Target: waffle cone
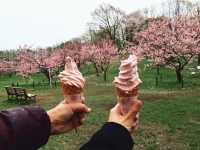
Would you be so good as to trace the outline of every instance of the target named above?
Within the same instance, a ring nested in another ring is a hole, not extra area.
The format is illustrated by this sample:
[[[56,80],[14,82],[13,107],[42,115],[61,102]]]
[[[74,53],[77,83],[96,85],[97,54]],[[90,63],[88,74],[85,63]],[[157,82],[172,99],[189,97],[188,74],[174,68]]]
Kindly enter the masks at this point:
[[[69,96],[70,95],[77,95],[82,93],[83,92],[81,88],[78,88],[74,86],[67,85],[61,82],[61,86],[63,91],[64,97],[65,98]]]

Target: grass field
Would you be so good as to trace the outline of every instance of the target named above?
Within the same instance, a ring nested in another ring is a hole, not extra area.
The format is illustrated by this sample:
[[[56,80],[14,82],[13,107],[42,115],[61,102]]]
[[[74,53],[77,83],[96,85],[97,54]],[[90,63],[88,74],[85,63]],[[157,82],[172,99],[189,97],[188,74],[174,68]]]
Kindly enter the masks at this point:
[[[189,73],[184,75],[185,81],[185,88],[181,89],[179,85],[176,84],[176,79],[174,73],[167,69],[161,69],[161,75],[158,87],[155,87],[155,76],[154,70],[144,70],[142,64],[140,67],[140,74],[143,81],[140,92],[140,97],[144,102],[145,104],[141,112],[141,124],[139,129],[133,135],[136,143],[135,148],[137,150],[200,150],[200,80],[199,76],[193,76]],[[117,67],[116,65],[111,67],[109,74],[108,80],[105,84],[100,76],[98,79],[93,73],[94,73],[90,66],[81,71],[87,76],[87,83],[85,91],[86,101],[87,103],[93,110],[87,117],[86,123],[78,130],[78,133],[73,132],[65,134],[51,137],[47,145],[46,145],[39,150],[76,150],[91,137],[94,132],[99,129],[104,122],[106,122],[110,108],[116,103],[116,99],[112,81],[114,76],[118,73]],[[26,87],[29,91],[38,95],[37,101],[36,105],[42,106],[47,110],[54,106],[62,100],[62,93],[59,86],[51,88],[44,84],[38,85],[33,88],[30,81],[25,82],[21,77],[17,76],[7,77],[9,76],[0,76],[0,109],[4,109],[23,105],[15,101],[7,101],[7,97],[3,87],[4,86],[19,82],[21,87]],[[44,80],[43,75],[35,75],[32,80],[39,82]],[[36,104],[28,104],[32,106]]]

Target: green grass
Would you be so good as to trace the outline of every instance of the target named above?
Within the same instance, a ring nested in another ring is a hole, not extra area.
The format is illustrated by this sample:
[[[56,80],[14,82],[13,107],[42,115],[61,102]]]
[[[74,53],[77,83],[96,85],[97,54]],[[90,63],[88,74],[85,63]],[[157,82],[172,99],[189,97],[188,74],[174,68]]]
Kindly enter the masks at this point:
[[[145,69],[141,63],[140,68],[140,74],[143,81],[140,92],[140,97],[144,102],[145,104],[140,114],[141,123],[140,124],[140,128],[133,134],[136,144],[134,149],[139,150],[200,150],[200,87],[199,89],[200,79],[197,75],[196,77],[190,75],[190,73],[185,73],[185,88],[183,89],[176,83],[176,79],[173,71],[162,68],[161,71],[162,76],[160,79],[158,87],[155,87],[155,70]],[[100,128],[103,123],[107,121],[109,110],[116,102],[115,91],[113,87],[112,81],[114,77],[118,72],[118,65],[113,65],[109,72],[108,81],[104,82],[102,77],[97,78],[93,73],[92,67],[88,65],[87,69],[83,70],[84,74],[87,75],[87,83],[85,93],[87,105],[88,105],[94,110],[87,116],[86,123],[78,129],[78,133],[73,132],[56,136],[52,136],[49,140],[48,144],[41,148],[40,150],[76,150],[91,137],[94,132]],[[0,76],[0,109],[4,109],[12,107],[21,106],[23,105],[15,101],[6,101],[7,98],[3,86],[9,85],[13,83],[19,82],[21,87],[26,87],[29,91],[38,95],[37,101],[36,105],[42,106],[47,110],[54,106],[62,100],[62,93],[60,87],[49,88],[47,84],[48,83],[42,84],[42,81],[46,79],[41,74],[32,76],[36,83],[41,81],[41,85],[37,85],[34,89],[31,85],[32,81],[25,82],[20,76],[12,76],[11,78],[7,76]],[[32,106],[36,104],[28,104]]]

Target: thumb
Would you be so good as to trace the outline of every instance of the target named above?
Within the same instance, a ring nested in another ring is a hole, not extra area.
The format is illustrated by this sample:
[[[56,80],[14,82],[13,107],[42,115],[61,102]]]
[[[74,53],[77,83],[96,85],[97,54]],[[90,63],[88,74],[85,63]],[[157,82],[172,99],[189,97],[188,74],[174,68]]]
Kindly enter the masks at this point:
[[[87,113],[91,112],[91,108],[87,107],[85,104],[81,103],[72,103],[74,104],[70,104],[72,109],[74,113]]]
[[[134,100],[133,103],[134,101],[132,108],[132,112],[136,112],[140,111],[141,107],[142,109],[143,103],[141,100]]]

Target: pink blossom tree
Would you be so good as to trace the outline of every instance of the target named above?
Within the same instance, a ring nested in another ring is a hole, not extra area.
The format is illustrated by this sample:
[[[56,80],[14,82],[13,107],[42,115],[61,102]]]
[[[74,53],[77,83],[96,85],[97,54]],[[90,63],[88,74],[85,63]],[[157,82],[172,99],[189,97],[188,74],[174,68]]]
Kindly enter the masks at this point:
[[[84,53],[81,52],[81,50],[83,45],[84,44],[80,42],[82,41],[76,40],[72,41],[69,41],[64,44],[63,53],[62,51],[64,61],[66,60],[64,59],[68,56],[69,56],[74,59],[74,60],[77,64],[77,65],[80,69],[81,64],[83,64],[85,60],[84,57],[85,56]]]
[[[148,28],[143,31],[138,33],[135,38],[138,42],[138,44],[135,48],[144,56],[149,58],[153,60],[155,64],[160,65],[166,65],[174,69],[176,73],[178,83],[183,83],[183,77],[182,72],[187,64],[192,61],[193,57],[199,52],[200,48],[200,37],[199,39],[200,24],[196,18],[179,16],[175,18],[161,18],[151,22],[148,26]]]
[[[18,54],[16,58],[17,65],[16,68],[16,72],[26,78],[30,75],[35,73],[39,72],[39,69],[37,63],[35,63],[33,52],[29,50],[21,50]]]
[[[80,50],[81,54],[81,57],[83,57],[82,60],[83,58],[86,62],[90,62],[94,67],[95,71],[97,77],[99,77],[101,72],[102,72],[101,68],[95,58],[95,54],[96,50],[95,52],[96,48],[96,45],[91,43],[85,43],[82,47],[81,52]]]
[[[16,69],[15,70],[16,65],[15,61],[11,60],[0,59],[0,74],[10,74],[15,73]]]
[[[82,51],[85,51],[83,52],[87,57],[87,59],[91,61],[94,65],[97,72],[98,74],[99,72],[100,69],[103,73],[104,77],[104,81],[108,80],[107,79],[107,73],[109,69],[111,63],[114,57],[117,55],[118,51],[116,46],[111,41],[107,40],[103,40],[93,44],[88,44],[88,45],[84,47]]]
[[[61,54],[57,49],[52,51],[52,52],[49,51],[44,49],[40,49],[35,51],[27,49],[22,49],[17,56],[16,61],[17,59],[18,64],[17,68],[17,72],[22,75],[25,76],[39,72],[43,73],[47,78],[49,82],[49,85],[52,86],[52,78],[55,74],[54,75],[53,69],[62,65],[63,61],[63,58]]]
[[[52,77],[56,74],[54,69],[58,67],[63,65],[63,57],[58,49],[54,50],[51,52],[48,51],[44,49],[41,49],[37,51],[35,55],[35,60],[39,68],[40,72],[42,72],[47,78],[49,82],[50,86],[52,86]]]

